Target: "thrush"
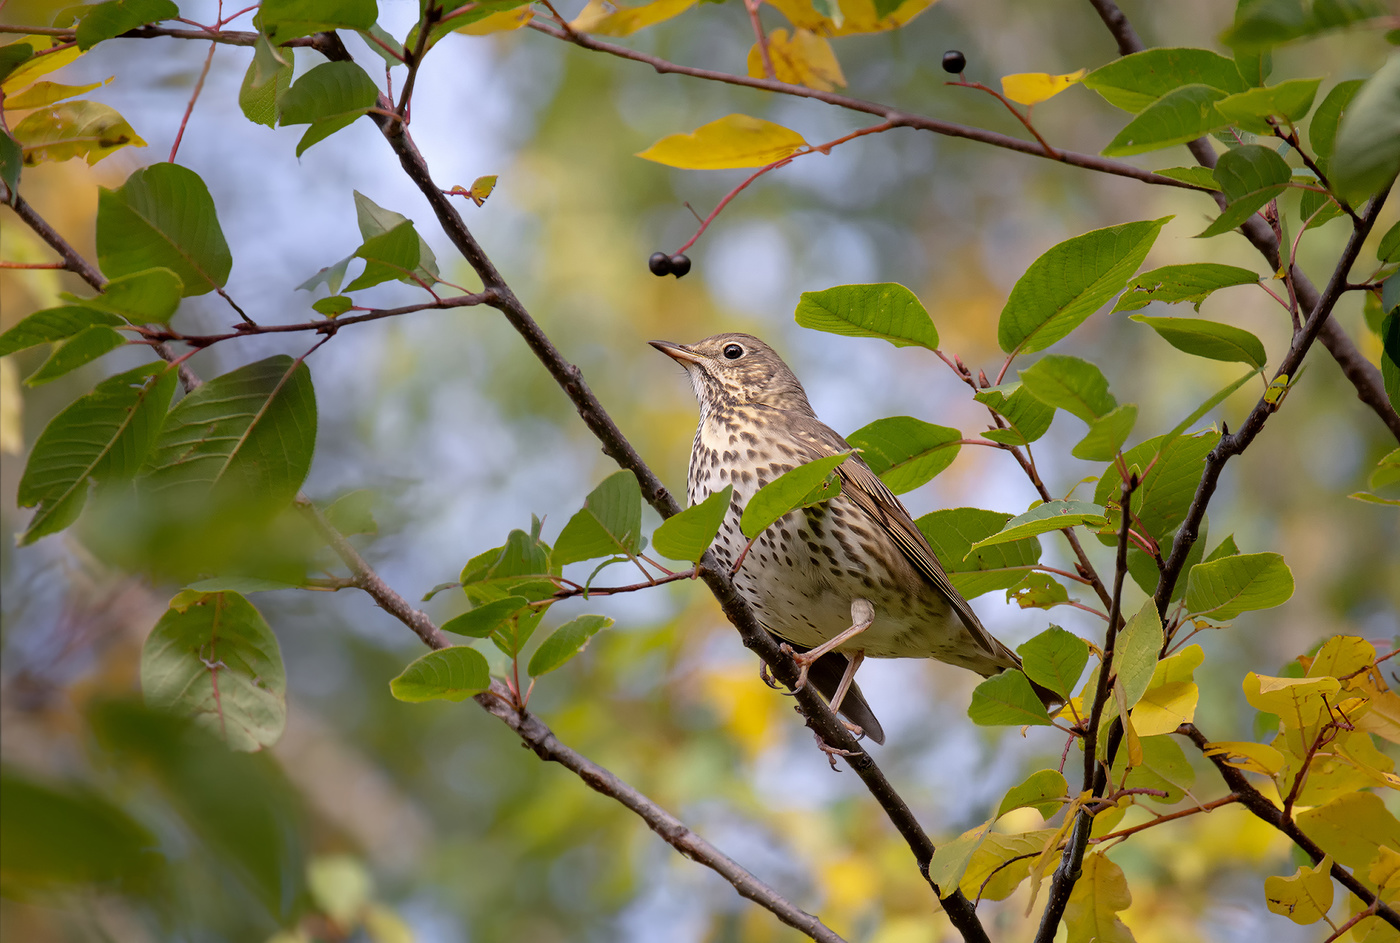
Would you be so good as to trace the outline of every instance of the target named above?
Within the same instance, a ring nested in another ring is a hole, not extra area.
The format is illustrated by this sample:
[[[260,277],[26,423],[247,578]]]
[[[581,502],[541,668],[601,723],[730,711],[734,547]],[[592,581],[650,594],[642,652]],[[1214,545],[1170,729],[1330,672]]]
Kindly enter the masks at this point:
[[[795,657],[808,680],[855,725],[880,744],[884,733],[852,678],[865,656],[933,658],[989,676],[1021,666],[1018,656],[990,634],[955,587],[905,507],[856,453],[836,468],[842,489],[829,501],[784,515],[749,544],[739,527],[745,505],[760,488],[796,466],[852,449],[849,443],[818,419],[799,380],[770,347],[751,335],[726,332],[689,345],[653,340],[651,345],[684,366],[698,399],[700,418],[690,457],[687,492],[691,505],[732,484],[732,501],[711,550],[730,570],[743,555],[733,582],[766,630],[799,650]],[[1037,689],[1047,704],[1056,701],[1051,691]]]

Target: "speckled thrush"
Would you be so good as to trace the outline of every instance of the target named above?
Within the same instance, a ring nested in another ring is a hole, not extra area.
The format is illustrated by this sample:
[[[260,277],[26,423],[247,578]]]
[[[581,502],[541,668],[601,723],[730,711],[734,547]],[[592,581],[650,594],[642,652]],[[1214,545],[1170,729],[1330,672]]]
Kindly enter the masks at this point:
[[[930,657],[989,676],[1021,665],[1017,655],[990,635],[952,583],[906,509],[857,454],[837,467],[842,491],[826,503],[789,513],[758,536],[733,579],[765,629],[802,650],[795,656],[810,680],[829,701],[876,742],[884,743],[883,731],[852,679],[863,657]],[[816,416],[798,379],[772,349],[750,334],[723,333],[690,345],[652,340],[652,345],[684,366],[699,402],[700,417],[689,464],[687,496],[692,505],[732,483],[732,503],[712,548],[719,561],[731,569],[748,542],[738,526],[745,505],[758,489],[795,466],[853,448]]]

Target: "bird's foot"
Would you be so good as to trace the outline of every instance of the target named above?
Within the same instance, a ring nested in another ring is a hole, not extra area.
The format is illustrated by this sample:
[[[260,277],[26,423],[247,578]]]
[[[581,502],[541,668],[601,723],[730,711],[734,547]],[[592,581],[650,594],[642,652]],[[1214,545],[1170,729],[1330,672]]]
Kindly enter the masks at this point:
[[[780,684],[774,676],[766,662],[760,662],[760,668],[759,672],[761,681],[770,688],[777,690],[781,688]]]
[[[836,756],[847,757],[858,755],[858,751],[850,751],[835,747],[827,743],[818,733],[813,733],[819,750],[826,754],[829,763],[833,771],[839,772],[839,768],[836,761]]]
[[[811,652],[796,653],[791,646],[786,643],[780,643],[780,650],[792,657],[794,661],[799,667],[799,674],[797,682],[792,690],[794,694],[806,687],[810,667],[821,656],[813,657]]]

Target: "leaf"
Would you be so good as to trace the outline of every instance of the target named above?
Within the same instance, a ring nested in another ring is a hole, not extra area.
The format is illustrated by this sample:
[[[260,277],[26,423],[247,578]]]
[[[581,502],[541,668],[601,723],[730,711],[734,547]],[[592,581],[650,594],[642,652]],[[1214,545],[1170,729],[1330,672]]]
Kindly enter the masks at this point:
[[[18,111],[45,107],[68,98],[72,98],[108,84],[112,79],[106,81],[77,86],[45,81],[36,83],[18,94],[6,96],[4,104],[6,110]]]
[[[1132,722],[1139,735],[1145,738],[1174,733],[1181,724],[1192,722],[1199,699],[1199,687],[1194,682],[1181,681],[1167,683],[1150,687],[1132,710]]]
[[[320,284],[324,283],[333,295],[339,294],[349,264],[356,256],[350,255],[331,266],[324,267],[315,274],[297,286],[297,290],[314,291]]]
[[[328,523],[343,536],[350,536],[362,534],[372,535],[378,533],[378,526],[373,516],[373,509],[376,499],[375,493],[367,489],[359,489],[345,494],[338,498],[326,508],[323,513]]]
[[[44,309],[28,316],[0,335],[0,357],[47,342],[59,341],[72,337],[95,325],[114,326],[124,324],[124,320],[118,316],[79,305],[67,305]]]
[[[1335,149],[1330,166],[1330,177],[1337,193],[1357,205],[1377,192],[1400,171],[1400,55],[1392,53],[1386,62],[1357,92],[1347,108],[1337,131]]]
[[[1284,767],[1285,759],[1281,752],[1269,745],[1249,742],[1213,742],[1208,744],[1205,751],[1206,756],[1223,756],[1226,763],[1233,767],[1272,776],[1278,773]]]
[[[1271,134],[1274,124],[1281,127],[1300,121],[1310,112],[1321,78],[1286,81],[1269,87],[1249,89],[1216,102],[1216,110],[1240,128],[1258,134]]]
[[[1113,309],[1113,313],[1141,309],[1153,300],[1166,303],[1191,302],[1199,313],[1201,303],[1212,293],[1223,288],[1260,282],[1259,275],[1248,269],[1216,263],[1193,263],[1157,268],[1138,276],[1131,281]]]
[[[1382,321],[1379,333],[1382,344],[1381,369],[1384,388],[1393,408],[1400,410],[1400,309],[1388,311]],[[1394,285],[1400,289],[1400,278],[1392,276],[1386,280],[1386,286]]]
[[[1228,126],[1231,122],[1216,110],[1215,103],[1228,96],[1224,91],[1204,85],[1192,84],[1175,89],[1150,105],[1126,125],[1102,151],[1105,156],[1118,157],[1134,155],[1186,143]]]
[[[1274,913],[1286,916],[1296,924],[1309,925],[1323,919],[1332,906],[1335,890],[1330,873],[1332,861],[1330,856],[1325,856],[1314,868],[1300,866],[1291,877],[1270,876],[1265,879],[1265,898],[1268,909]]]
[[[652,537],[652,545],[656,551],[669,559],[697,562],[713,542],[730,507],[733,490],[733,485],[726,485],[724,489],[712,494],[699,504],[691,506],[667,519],[657,528]]]
[[[123,146],[145,147],[146,143],[134,130],[124,117],[111,107],[98,102],[79,100],[32,112],[13,126],[13,137],[22,148],[24,164],[30,166],[46,161],[62,161],[82,156],[91,166]]]
[[[1197,166],[1193,167],[1178,167],[1161,169],[1153,171],[1157,175],[1184,182],[1212,191],[1219,191],[1219,186],[1210,168]]]
[[[481,605],[445,622],[441,627],[443,630],[474,638],[486,638],[505,621],[518,613],[530,603],[526,598],[519,596],[506,596],[506,597]]]
[[[385,234],[408,221],[407,217],[378,205],[359,191],[354,191],[357,220],[362,237],[367,241],[376,236]],[[439,270],[435,256],[428,244],[420,235],[418,239],[419,262],[415,274],[421,279],[430,283],[439,280]],[[488,179],[494,184],[495,177],[479,179],[473,186],[473,194],[477,189],[477,184]],[[489,187],[484,190],[489,195]]]
[[[468,194],[477,207],[482,207],[493,191],[498,181],[498,175],[485,175],[477,177],[471,186]]]
[[[1033,106],[1051,98],[1083,79],[1089,70],[1083,68],[1072,73],[1060,75],[1052,75],[1044,73],[1021,73],[1004,76],[1001,81],[1004,96],[1015,102],[1028,106]]]
[[[1400,448],[1389,452],[1379,460],[1368,481],[1368,486],[1374,489],[1379,489],[1400,481]]]
[[[1024,781],[1007,792],[997,810],[996,819],[1009,812],[1021,808],[1034,808],[1047,820],[1067,804],[1058,800],[1068,798],[1068,783],[1063,774],[1056,769],[1042,769],[1033,773]]]
[[[1190,436],[1162,436],[1140,443],[1124,453],[1125,467],[1145,470],[1140,485],[1132,495],[1132,513],[1154,539],[1162,544],[1184,519],[1204,468],[1205,457],[1219,441],[1218,433],[1205,432]],[[1104,468],[1094,493],[1094,502],[1099,505],[1116,504],[1121,498],[1121,480],[1116,463],[1110,463]],[[1116,544],[1116,536],[1105,535],[1101,539],[1106,544]]]
[[[1356,869],[1366,868],[1375,860],[1382,847],[1393,849],[1400,848],[1400,822],[1388,811],[1380,796],[1370,792],[1356,792],[1341,796],[1322,806],[1298,813],[1296,820],[1301,829],[1338,863],[1345,867]]]
[[[354,307],[354,300],[344,295],[333,295],[313,302],[312,309],[332,319],[337,316]]]
[[[298,144],[296,153],[298,158],[312,145],[351,124],[376,104],[379,90],[362,68],[352,62],[338,61],[323,63],[308,71],[285,92],[280,102],[280,121],[281,125],[311,124]]]
[[[973,542],[999,532],[1012,517],[1008,513],[972,508],[953,508],[936,511],[921,517],[916,522],[957,590],[969,600],[990,591],[1009,588],[1020,582],[1029,567],[1037,563],[1043,551],[1039,541],[1033,537],[987,547],[976,551],[971,550]]]
[[[967,714],[974,723],[983,726],[1052,725],[1048,713],[1025,675],[1017,670],[1007,670],[982,681],[974,690]]]
[[[956,891],[974,853],[990,831],[993,822],[989,821],[964,833],[958,837],[937,847],[927,867],[928,877],[937,889],[941,899],[945,899]]]
[[[154,362],[114,376],[72,403],[50,422],[34,444],[18,487],[17,502],[21,507],[39,507],[19,541],[23,545],[69,526],[78,516],[86,499],[88,478],[103,480],[128,478],[134,475],[152,446],[174,391],[176,371]]]
[[[28,85],[41,76],[54,71],[73,62],[83,54],[75,45],[54,51],[51,37],[30,36],[24,41],[0,49],[30,47],[26,58],[21,56],[13,69],[4,79],[4,91],[7,95]],[[37,51],[44,51],[40,56]]]
[[[168,268],[157,267],[110,279],[102,293],[92,298],[75,299],[79,304],[124,318],[133,323],[167,323],[177,310],[183,293],[183,284],[177,274]]]
[[[175,3],[170,0],[109,0],[91,7],[79,20],[76,31],[76,38],[79,49],[85,52],[101,41],[112,38],[140,26],[178,17],[179,11]]]
[[[1071,453],[1073,457],[1091,461],[1110,461],[1115,457],[1134,428],[1138,412],[1135,404],[1124,404],[1090,423],[1089,431],[1081,441],[1074,446]]]
[[[1117,916],[1117,912],[1127,909],[1133,900],[1121,868],[1101,852],[1095,851],[1084,857],[1080,879],[1074,884],[1065,911],[1065,920],[1069,941],[1094,941],[1098,943],[1132,943],[1133,935]]]
[[[245,116],[254,123],[273,128],[277,123],[279,105],[291,85],[294,71],[293,50],[289,47],[280,51],[285,61],[271,69],[269,74],[264,75],[267,66],[255,57],[245,74],[238,96],[239,106]]]
[[[17,191],[22,173],[23,163],[23,149],[8,129],[0,129],[0,180],[13,192]]]
[[[788,30],[777,28],[767,35],[768,54],[778,81],[829,92],[847,84],[830,44],[825,38],[810,30],[795,29],[789,39]],[[753,78],[767,78],[766,69],[761,50],[756,43],[749,51],[747,61],[747,73]]]
[[[367,260],[364,271],[345,288],[346,292],[358,291],[391,280],[414,281],[414,271],[420,266],[420,238],[411,222],[405,221],[387,232],[367,239],[355,252],[353,256]]]
[[[1156,789],[1165,792],[1165,796],[1150,795],[1152,801],[1164,804],[1174,804],[1182,799],[1187,791],[1194,787],[1196,778],[1194,769],[1189,762],[1177,740],[1169,736],[1160,735],[1141,738],[1141,758],[1123,780],[1124,768],[1121,755],[1114,774],[1115,781],[1124,781],[1128,788],[1141,788]]]
[[[390,682],[390,693],[398,700],[413,703],[434,700],[462,701],[490,688],[489,668],[485,656],[470,647],[455,646],[428,653],[415,660]]]
[[[377,20],[378,12],[375,0],[263,0],[255,23],[261,31],[279,42],[293,38],[336,29],[369,30]]]
[[[971,550],[975,551],[984,547],[1008,542],[1068,527],[1084,524],[1099,526],[1107,521],[1103,507],[1085,502],[1057,500],[1043,503],[1009,521],[1000,532],[978,541],[972,545]]]
[[[850,434],[846,440],[861,451],[862,458],[894,494],[903,494],[926,483],[949,466],[959,452],[961,433],[953,428],[931,424],[911,417],[901,416],[878,420]]]
[[[635,7],[606,4],[600,0],[590,0],[586,6],[570,24],[570,28],[579,32],[610,36],[626,36],[646,27],[672,18],[684,12],[694,5],[697,0],[657,0]]]
[[[1291,171],[1284,159],[1271,149],[1256,145],[1245,145],[1228,151],[1221,156],[1214,173],[1230,203],[1226,209],[1198,238],[1210,237],[1230,231],[1242,224],[1260,208],[1281,194],[1291,178]]]
[[[781,518],[792,511],[834,497],[837,492],[818,496],[813,500],[813,494],[853,452],[845,451],[825,457],[800,465],[781,475],[758,490],[748,502],[741,515],[740,530],[746,538],[753,539]]]
[[[1357,79],[1340,82],[1329,91],[1313,116],[1308,128],[1309,140],[1313,148],[1315,161],[1324,166],[1329,164],[1333,153],[1339,124],[1359,88],[1364,84],[1363,80]]]
[[[105,325],[97,325],[86,328],[79,333],[57,345],[45,363],[25,380],[26,385],[33,387],[52,381],[126,344],[126,340],[122,334]]]
[[[1155,48],[1127,55],[1089,73],[1083,80],[1084,84],[1097,92],[1115,107],[1137,114],[1171,92],[1186,85],[1203,85],[1230,94],[1244,91],[1247,86],[1233,61],[1211,50],[1192,48]]]
[[[998,341],[1006,353],[1029,353],[1041,350],[1064,338],[1123,287],[1142,262],[1169,216],[1096,230],[1059,243],[1037,259],[1015,285],[999,318]]]
[[[1294,587],[1293,575],[1281,556],[1275,552],[1235,555],[1197,565],[1190,572],[1185,600],[1187,611],[1214,620],[1228,620],[1246,611],[1270,608],[1283,604],[1291,597]]]
[[[845,336],[883,338],[897,347],[921,346],[934,351],[938,346],[938,333],[924,306],[908,287],[895,283],[842,285],[816,292],[803,292],[794,319],[801,326]]]
[[[1396,221],[1382,237],[1376,249],[1376,258],[1383,263],[1393,263],[1400,262],[1400,221]]]
[[[1006,595],[1007,602],[1015,601],[1021,609],[1036,608],[1047,609],[1070,602],[1068,592],[1064,586],[1048,574],[1036,570],[1026,574],[1020,583],[1007,590]]]
[[[623,470],[610,475],[588,495],[581,510],[575,514],[565,526],[556,542],[551,558],[555,566],[622,553],[628,557],[640,552],[641,524],[641,492],[635,476],[631,471]]]
[[[1017,652],[1022,660],[1022,671],[1033,681],[1067,699],[1071,696],[1088,661],[1089,651],[1087,643],[1082,639],[1058,626],[1051,626],[1018,647]]]
[[[1131,319],[1149,326],[1174,347],[1186,353],[1217,361],[1242,362],[1261,369],[1268,359],[1262,343],[1252,332],[1229,325],[1201,319],[1132,315]]]
[[[1109,392],[1107,380],[1096,365],[1076,357],[1057,355],[1048,355],[1019,373],[1021,384],[1034,396],[1047,405],[1067,411],[1088,423],[1117,409],[1117,402]]]
[[[316,406],[310,375],[305,363],[280,354],[222,375],[206,382],[182,399],[166,418],[139,484],[148,492],[203,501],[214,499],[248,502],[250,508],[280,509],[291,502],[308,472],[316,438]]]
[[[527,670],[531,677],[538,677],[559,667],[583,649],[591,638],[599,631],[613,625],[614,619],[599,615],[581,615],[561,626],[543,641],[530,660]]]
[[[636,156],[669,166],[685,169],[719,169],[759,167],[785,159],[808,146],[802,136],[783,126],[741,114],[731,114],[687,133],[675,134],[662,139]]]
[[[983,433],[984,437],[992,441],[1012,445],[1026,445],[1042,437],[1053,421],[1055,410],[1034,396],[1017,381],[979,390],[974,395],[975,400],[989,407],[1006,421],[1010,428],[993,428]]]
[[[1285,725],[1295,730],[1304,730],[1316,724],[1324,710],[1328,710],[1328,700],[1333,698],[1341,688],[1338,679],[1328,677],[1305,679],[1268,677],[1251,672],[1244,677],[1242,687],[1247,701],[1259,711],[1278,716]]]
[[[532,534],[516,529],[511,531],[504,546],[487,551],[470,560],[461,573],[460,582],[469,599],[478,605],[514,594],[533,600],[543,599],[553,594],[555,587],[548,575],[557,571],[557,566],[551,569],[549,547],[539,540],[537,528]]]
[[[194,719],[236,750],[251,752],[274,745],[280,737],[286,722],[286,675],[276,637],[257,609],[241,595],[233,592],[203,593],[187,590],[176,596],[143,645],[141,660],[141,687],[148,705]]]
[[[1119,633],[1115,645],[1112,669],[1123,688],[1127,708],[1132,709],[1145,693],[1152,679],[1163,640],[1162,625],[1154,599],[1148,597]]]
[[[133,172],[118,190],[99,189],[97,225],[97,246],[99,266],[110,279],[159,267],[170,269],[182,281],[184,297],[201,295],[224,286],[233,262],[207,187],[194,171],[173,163],[159,163]]]
[[[960,888],[970,899],[1002,900],[1011,895],[1029,873],[1033,860],[1058,833],[1058,829],[1041,829],[1017,834],[989,833],[974,853],[964,873]]]

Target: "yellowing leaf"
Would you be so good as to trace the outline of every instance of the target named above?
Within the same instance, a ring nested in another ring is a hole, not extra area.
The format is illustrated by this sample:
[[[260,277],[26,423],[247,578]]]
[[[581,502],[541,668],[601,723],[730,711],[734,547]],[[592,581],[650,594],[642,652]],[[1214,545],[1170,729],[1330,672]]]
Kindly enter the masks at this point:
[[[1072,85],[1078,83],[1087,73],[1088,69],[1081,69],[1072,73],[1061,75],[1052,75],[1044,73],[1022,73],[1005,76],[1002,80],[1003,94],[1011,100],[1023,105],[1032,106],[1053,97]]]
[[[1329,873],[1332,863],[1330,856],[1326,856],[1315,868],[1300,867],[1292,877],[1269,876],[1265,882],[1265,893],[1268,910],[1289,917],[1292,921],[1301,925],[1312,924],[1322,919],[1332,905],[1335,889]]]
[[[91,166],[121,147],[132,145],[142,147],[147,145],[119,113],[107,105],[81,99],[32,112],[13,128],[14,137],[22,145],[25,165],[32,165],[44,161],[61,161],[83,156]]]
[[[1208,744],[1205,752],[1206,756],[1223,755],[1227,764],[1237,768],[1272,776],[1276,774],[1284,767],[1286,760],[1282,752],[1270,745],[1251,742],[1213,742]]]
[[[637,7],[625,7],[600,0],[591,0],[570,24],[571,28],[580,32],[611,36],[626,36],[646,27],[677,16],[695,4],[698,0],[660,0]]]
[[[16,91],[26,86],[41,76],[56,70],[76,60],[83,52],[75,46],[66,49],[32,58],[14,70],[0,86],[7,98]],[[53,41],[51,37],[30,36],[22,38],[21,42],[28,42],[37,51],[45,50],[52,47]]]
[[[12,96],[7,95],[4,101],[4,108],[9,111],[15,111],[41,108],[59,101],[77,96],[110,83],[115,78],[110,76],[107,80],[79,86],[74,86],[51,82],[38,82]]]
[[[741,114],[732,114],[702,126],[691,133],[669,135],[636,156],[670,166],[686,169],[725,169],[763,166],[784,159],[809,145],[798,133],[778,124]]]
[[[1194,670],[1204,662],[1204,650],[1200,644],[1192,644],[1158,662],[1149,685],[1149,689],[1157,686],[1174,682],[1189,682],[1194,680]]]
[[[1176,681],[1150,688],[1132,711],[1132,722],[1139,735],[1144,737],[1174,732],[1180,724],[1192,722],[1199,697],[1199,687],[1193,682]]]
[[[904,25],[931,6],[937,0],[906,0],[890,13],[883,17],[878,16],[873,0],[836,0],[842,15],[839,19],[833,19],[817,12],[811,0],[768,0],[769,4],[782,12],[794,26],[834,37],[889,31]]]
[[[1133,935],[1117,916],[1117,912],[1124,910],[1131,904],[1131,894],[1121,868],[1098,851],[1084,857],[1082,875],[1071,893],[1065,912],[1065,920],[1070,940],[1092,940],[1098,943],[1133,943]]]
[[[1339,678],[1356,673],[1374,662],[1376,655],[1374,646],[1362,638],[1351,636],[1334,636],[1325,642],[1314,657],[1306,663],[1307,677],[1312,678],[1329,676]]]
[[[1259,711],[1278,715],[1288,727],[1298,730],[1314,724],[1325,707],[1324,698],[1332,698],[1340,689],[1340,682],[1331,677],[1304,679],[1296,679],[1261,676],[1251,672],[1244,677],[1243,688],[1247,701]]]
[[[1383,897],[1388,898],[1396,891],[1400,891],[1400,852],[1387,847],[1381,847],[1376,858],[1371,865],[1368,875],[1370,881],[1379,888]]]
[[[468,195],[478,207],[483,205],[494,189],[498,179],[498,175],[488,175],[479,177],[473,182]]]
[[[529,22],[533,15],[530,5],[514,9],[499,11],[467,25],[458,28],[456,32],[469,35],[483,35],[519,29]]]
[[[1376,857],[1380,847],[1400,848],[1400,822],[1388,811],[1380,797],[1370,792],[1356,792],[1336,798],[1323,806],[1298,813],[1296,820],[1301,829],[1341,865],[1355,869],[1367,867]]]
[[[768,51],[777,79],[788,84],[796,84],[824,91],[846,86],[844,75],[828,41],[809,30],[795,29],[790,39],[786,30],[780,28],[772,31],[768,38]],[[756,42],[749,52],[747,63],[749,75],[758,78],[766,78],[765,66],[760,48]]]
[[[1357,728],[1377,735],[1393,743],[1400,743],[1400,697],[1390,690],[1381,677],[1378,669],[1373,667],[1347,682],[1349,693],[1359,693],[1367,698],[1367,710],[1354,720]]]
[[[1029,857],[1041,851],[1057,833],[1057,829],[1043,829],[1017,834],[990,833],[973,854],[960,884],[960,889],[971,899],[1003,900],[1011,894],[1029,874],[1032,861]]]

